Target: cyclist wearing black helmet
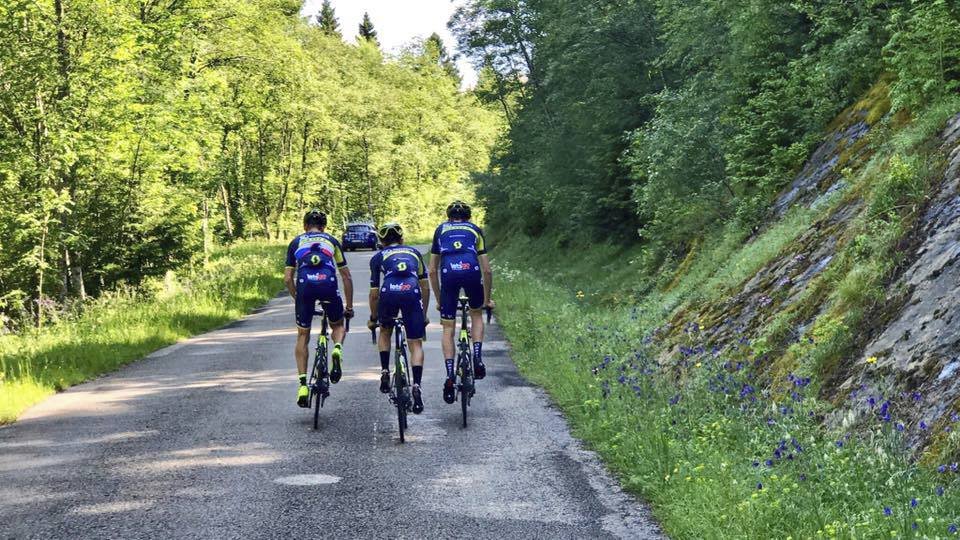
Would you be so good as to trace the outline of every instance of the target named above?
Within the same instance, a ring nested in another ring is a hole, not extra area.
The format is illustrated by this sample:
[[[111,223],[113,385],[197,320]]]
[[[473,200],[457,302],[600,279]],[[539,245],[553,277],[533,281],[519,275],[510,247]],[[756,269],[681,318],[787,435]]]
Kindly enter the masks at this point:
[[[309,391],[307,385],[307,364],[310,330],[317,302],[321,303],[330,323],[334,345],[332,353],[333,364],[330,374],[331,383],[338,383],[342,375],[342,345],[345,335],[344,318],[353,318],[353,287],[351,275],[338,240],[324,231],[327,224],[327,216],[318,210],[311,210],[305,214],[303,222],[305,232],[292,240],[288,247],[284,280],[288,291],[295,300],[296,321],[298,332],[295,354],[299,378],[298,405],[306,408],[309,404]],[[346,299],[346,309],[339,293],[337,271],[342,277],[344,295]]]
[[[381,367],[380,392],[390,393],[390,377],[389,368],[391,341],[394,320],[398,314],[402,314],[408,344],[413,375],[413,413],[420,414],[424,410],[420,386],[422,378],[424,357],[422,340],[425,336],[426,316],[424,307],[429,305],[430,292],[427,281],[427,268],[419,250],[403,244],[403,229],[398,223],[388,223],[378,229],[378,237],[384,248],[372,258],[370,264],[371,275],[369,300],[371,316],[368,327],[372,329],[379,325],[382,329],[379,336],[378,344]]]
[[[472,214],[470,206],[458,200],[450,204],[447,209],[448,221],[437,228],[432,242],[429,278],[437,299],[443,327],[442,347],[447,371],[447,379],[444,384],[443,396],[446,403],[455,402],[455,378],[454,369],[456,313],[460,291],[464,291],[468,299],[471,312],[471,330],[474,347],[474,377],[479,380],[485,378],[485,367],[481,357],[484,328],[482,307],[495,307],[491,297],[492,275],[482,229],[469,221]]]

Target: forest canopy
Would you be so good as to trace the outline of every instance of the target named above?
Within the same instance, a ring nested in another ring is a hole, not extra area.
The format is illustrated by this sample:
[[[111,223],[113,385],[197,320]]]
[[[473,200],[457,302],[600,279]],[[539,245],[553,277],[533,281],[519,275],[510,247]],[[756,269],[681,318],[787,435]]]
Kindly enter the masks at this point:
[[[505,110],[510,133],[494,154],[494,173],[484,178],[480,190],[488,209],[488,225],[498,237],[513,231],[565,241],[613,237],[614,242],[646,243],[654,268],[667,257],[681,258],[704,233],[731,223],[747,231],[764,221],[772,197],[788,183],[834,117],[881,80],[889,84],[890,107],[904,116],[957,91],[960,80],[960,3],[953,0],[823,1],[733,0],[468,0],[449,22],[461,48],[482,71],[478,95]]]
[[[471,197],[470,172],[486,170],[490,149],[500,129],[499,112],[459,89],[460,81],[441,42],[435,38],[414,43],[397,56],[383,53],[373,38],[344,43],[329,4],[318,20],[302,19],[298,0],[11,0],[0,4],[0,330],[43,320],[43,313],[123,283],[133,284],[203,257],[213,244],[254,237],[278,239],[297,231],[303,211],[314,206],[329,212],[335,229],[351,219],[399,219],[413,235],[431,230],[451,197]]]

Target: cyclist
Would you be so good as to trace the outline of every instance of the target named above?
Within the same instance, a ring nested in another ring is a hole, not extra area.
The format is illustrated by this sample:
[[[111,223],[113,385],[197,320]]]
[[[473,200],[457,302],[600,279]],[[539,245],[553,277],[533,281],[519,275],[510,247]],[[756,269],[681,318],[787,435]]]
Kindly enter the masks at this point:
[[[405,327],[413,375],[412,395],[414,400],[413,413],[420,414],[424,409],[420,387],[422,380],[424,357],[422,343],[427,322],[425,307],[429,305],[430,291],[427,281],[427,268],[419,250],[403,244],[403,229],[398,223],[389,223],[381,226],[377,233],[383,249],[372,258],[370,264],[371,275],[369,300],[371,316],[368,327],[373,330],[378,324],[382,328],[378,342],[381,370],[380,392],[390,393],[390,374],[389,370],[391,339],[395,317],[401,312]]]
[[[474,378],[478,380],[485,377],[485,366],[481,357],[484,332],[482,307],[494,308],[494,303],[491,298],[492,275],[482,229],[469,221],[472,215],[470,205],[458,200],[451,203],[446,210],[448,220],[437,228],[433,238],[429,271],[430,281],[437,299],[443,327],[442,348],[446,366],[447,376],[443,390],[444,401],[449,404],[455,401],[455,378],[454,369],[456,312],[461,289],[466,293],[470,310],[473,346]]]
[[[297,404],[302,407],[309,407],[309,390],[307,386],[307,361],[310,330],[317,302],[321,303],[330,323],[334,345],[332,353],[333,365],[329,375],[332,383],[338,383],[341,377],[343,356],[342,345],[345,335],[344,318],[353,318],[353,289],[352,278],[339,242],[335,237],[325,232],[328,216],[315,209],[306,213],[303,220],[304,233],[295,237],[288,246],[284,281],[287,289],[295,301],[295,315],[298,332],[295,354],[299,377]],[[337,274],[338,270],[342,279],[346,308],[339,294]]]

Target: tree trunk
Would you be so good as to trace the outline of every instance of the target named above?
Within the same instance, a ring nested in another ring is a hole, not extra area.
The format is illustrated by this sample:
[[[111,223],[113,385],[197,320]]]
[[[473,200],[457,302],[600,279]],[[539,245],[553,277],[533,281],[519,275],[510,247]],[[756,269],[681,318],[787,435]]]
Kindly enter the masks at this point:
[[[210,250],[209,241],[209,208],[207,196],[204,196],[202,203],[203,214],[202,223],[203,248],[204,260],[205,267],[209,262],[209,254]]]
[[[229,192],[225,183],[221,181],[219,184],[220,194],[222,199],[224,211],[225,225],[227,232],[228,238],[233,239],[234,237],[234,231],[232,223]]]

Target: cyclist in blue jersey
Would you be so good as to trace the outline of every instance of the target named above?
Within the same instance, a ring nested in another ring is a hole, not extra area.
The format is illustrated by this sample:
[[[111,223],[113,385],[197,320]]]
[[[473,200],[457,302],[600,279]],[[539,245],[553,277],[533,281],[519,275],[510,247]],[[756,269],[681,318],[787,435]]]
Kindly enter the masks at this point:
[[[425,307],[429,305],[430,291],[427,281],[427,268],[419,250],[403,244],[403,229],[398,223],[389,223],[378,229],[378,236],[384,248],[372,258],[370,264],[371,275],[369,300],[371,316],[368,327],[372,329],[379,325],[381,329],[378,342],[381,369],[380,392],[390,393],[390,374],[389,370],[391,339],[394,321],[398,314],[402,315],[408,344],[413,375],[412,393],[413,397],[413,413],[420,414],[424,409],[420,387],[422,379],[424,358],[422,343],[427,322]]]
[[[473,344],[474,378],[479,380],[485,377],[485,366],[481,357],[484,332],[482,308],[495,306],[491,298],[492,272],[487,254],[483,232],[479,227],[469,221],[472,215],[470,206],[459,200],[450,204],[447,209],[448,220],[436,229],[432,243],[429,276],[436,297],[443,327],[442,348],[446,365],[447,375],[443,390],[444,401],[452,404],[455,400],[456,385],[454,370],[456,312],[461,289],[466,294],[471,312],[471,331]]]
[[[295,237],[288,246],[284,281],[287,289],[295,301],[295,316],[298,333],[295,351],[299,383],[297,404],[302,407],[309,407],[309,391],[307,384],[308,345],[312,320],[316,311],[316,303],[320,303],[329,320],[334,347],[332,353],[333,364],[330,374],[330,381],[335,384],[341,379],[343,355],[342,345],[345,335],[345,318],[353,318],[353,289],[352,278],[339,242],[335,237],[325,232],[328,216],[317,210],[312,210],[305,214],[303,224],[305,233]],[[337,275],[341,275],[346,306],[340,296]]]

